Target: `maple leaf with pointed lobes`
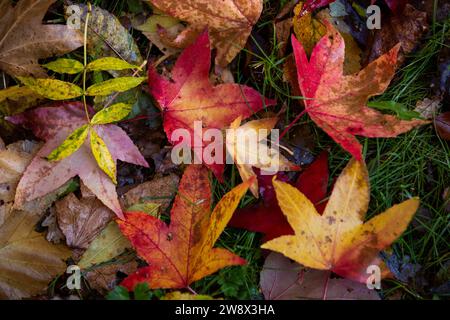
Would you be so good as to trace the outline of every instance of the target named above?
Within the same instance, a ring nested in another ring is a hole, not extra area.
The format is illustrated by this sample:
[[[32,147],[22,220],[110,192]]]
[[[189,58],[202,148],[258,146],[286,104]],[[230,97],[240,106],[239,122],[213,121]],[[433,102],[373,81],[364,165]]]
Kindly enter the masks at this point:
[[[396,240],[408,226],[419,206],[419,198],[413,198],[392,207],[364,223],[364,217],[368,207],[370,194],[367,168],[363,162],[352,159],[337,180],[323,214],[319,214],[312,203],[297,189],[286,183],[278,181],[273,182],[278,202],[289,223],[294,230],[296,234],[279,237],[263,244],[262,248],[282,253],[287,257],[307,267],[322,270],[330,270],[343,277],[363,283],[367,281],[368,275],[366,271],[369,265],[378,265],[382,271],[382,276],[386,276],[386,269],[378,254]]]
[[[118,221],[119,226],[123,234],[128,237],[137,252],[150,265],[140,269],[123,281],[122,285],[131,290],[140,282],[147,282],[151,288],[185,288],[190,284],[227,266],[238,265],[244,265],[246,261],[225,249],[212,247],[224,229],[242,197],[247,191],[252,179],[239,185],[233,189],[222,198],[210,215],[211,195],[211,189],[207,169],[199,165],[188,165],[180,183],[179,192],[174,202],[171,212],[171,221],[169,225],[157,218],[144,213],[136,212],[125,213],[126,220]]]
[[[41,23],[49,7],[56,0],[20,0],[13,8],[10,1],[5,0],[0,2],[0,69],[14,76],[24,76],[47,77],[46,72],[38,65],[38,59],[64,54],[76,49],[83,45],[83,38],[81,33],[77,30],[68,28],[66,25],[45,25]]]
[[[177,142],[171,140],[172,134],[176,129],[184,128],[190,132],[192,139],[192,147],[194,144],[194,121],[202,121],[204,131],[209,128],[223,129],[229,126],[237,117],[241,116],[243,120],[260,110],[265,106],[275,105],[275,100],[264,99],[256,90],[246,86],[235,84],[223,84],[214,86],[210,83],[209,74],[211,55],[208,32],[204,31],[199,37],[195,43],[184,50],[178,59],[172,71],[172,75],[170,80],[159,75],[154,68],[150,67],[148,73],[150,92],[157,101],[163,113],[164,130],[172,143]],[[211,164],[206,166],[211,169],[217,178],[221,181],[224,168],[224,164]],[[196,147],[194,151],[199,159],[203,159],[201,152]],[[202,137],[198,137],[201,142]]]
[[[212,44],[217,50],[216,62],[223,67],[229,64],[245,45],[253,27],[259,18],[263,8],[263,0],[185,0],[181,1],[175,0],[150,0],[151,3],[160,10],[175,18],[189,23],[188,27],[177,36],[171,39],[163,27],[159,32],[162,40],[170,46],[175,47],[185,47],[189,44],[207,27],[210,31]]]
[[[228,226],[233,227],[246,229],[250,231],[264,233],[262,240],[264,242],[281,236],[294,234],[294,231],[283,214],[278,204],[272,182],[274,175],[261,175],[257,175],[262,201],[256,205],[237,210],[230,221]],[[326,152],[322,152],[310,166],[305,169],[293,185],[305,195],[315,206],[318,212],[322,213],[326,204],[324,200],[326,196],[329,177],[328,168],[328,156]],[[278,180],[288,182],[288,176],[281,172],[276,175]]]
[[[305,109],[313,121],[354,157],[358,160],[362,160],[362,148],[355,136],[376,137],[394,137],[417,126],[428,123],[428,121],[418,120],[405,121],[391,115],[386,115],[366,106],[368,99],[385,91],[395,73],[399,45],[369,64],[366,68],[353,75],[344,75],[343,70],[345,45],[344,40],[338,31],[328,22],[324,20],[323,22],[327,27],[327,34],[316,44],[309,61],[302,45],[292,36],[292,42],[297,68],[298,83],[304,97]]]
[[[83,104],[79,102],[62,103],[55,103],[16,115],[8,118],[10,122],[23,126],[32,130],[37,137],[46,141],[45,145],[41,148],[28,167],[20,181],[16,192],[15,203],[19,205],[24,202],[38,198],[58,188],[71,178],[78,175],[85,185],[109,208],[119,217],[124,217],[116,193],[115,186],[111,180],[99,167],[91,151],[88,138],[78,150],[68,157],[56,162],[49,162],[45,158],[57,147],[76,129],[88,123],[86,117]],[[130,139],[122,129],[115,125],[97,125],[92,128],[106,143],[114,161],[119,160],[147,167],[148,164]]]

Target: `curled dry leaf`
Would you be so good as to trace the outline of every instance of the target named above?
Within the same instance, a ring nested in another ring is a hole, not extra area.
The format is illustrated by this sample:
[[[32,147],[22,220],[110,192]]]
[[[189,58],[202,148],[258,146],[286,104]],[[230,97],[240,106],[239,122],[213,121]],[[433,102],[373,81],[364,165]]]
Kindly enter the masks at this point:
[[[41,148],[25,172],[19,183],[15,197],[15,207],[25,202],[41,197],[61,186],[74,176],[78,175],[84,184],[109,208],[115,212],[117,216],[122,217],[122,210],[118,201],[115,186],[111,180],[98,166],[92,154],[88,141],[86,140],[82,146],[70,156],[58,162],[49,162],[45,158],[56,148],[76,129],[87,124],[86,116],[82,102],[66,102],[48,105],[8,118],[11,122],[22,125],[32,130],[37,137],[46,141],[45,145]],[[119,160],[147,167],[147,163],[133,143],[121,128],[115,125],[97,125],[96,130],[105,142],[115,162]]]
[[[158,177],[143,183],[133,188],[124,194],[122,199],[122,203],[125,208],[144,202],[150,202],[162,205],[161,206],[161,211],[165,211],[169,206],[178,190],[179,177],[172,173],[166,176]]]
[[[205,130],[210,128],[223,129],[229,126],[233,120],[240,116],[244,119],[266,106],[274,105],[275,101],[263,98],[256,90],[246,86],[235,84],[224,84],[213,86],[209,80],[210,59],[211,53],[208,33],[204,31],[198,38],[194,44],[184,50],[174,66],[170,80],[158,74],[154,68],[149,68],[149,84],[151,93],[157,101],[163,113],[163,125],[168,138],[173,143],[179,142],[173,135],[174,131],[182,129],[190,134],[191,141],[181,141],[192,146],[196,145],[195,140],[199,139],[203,147],[207,145],[203,140],[203,136],[197,137],[198,130],[194,131],[195,121],[201,122],[200,129]],[[214,163],[207,165],[214,173],[218,179],[222,179],[222,175],[224,168],[224,157],[222,163]],[[203,159],[203,151],[196,147],[194,151],[199,159]],[[221,150],[225,147],[221,145]]]
[[[38,65],[38,59],[64,54],[76,49],[83,44],[82,34],[77,30],[68,28],[66,25],[45,25],[41,22],[49,7],[56,0],[21,0],[13,7],[10,1],[5,1],[0,2],[0,69],[1,69],[13,76],[22,76],[47,77],[46,72]]]
[[[407,227],[418,208],[420,201],[416,198],[410,199],[392,207],[364,223],[365,214],[369,203],[369,188],[368,173],[364,163],[352,159],[337,180],[332,193],[323,214],[321,216],[307,197],[295,188],[286,183],[278,181],[273,182],[278,202],[289,223],[294,230],[295,235],[282,236],[263,244],[262,248],[282,253],[286,256],[307,267],[322,270],[330,270],[343,277],[366,284],[368,276],[366,272],[368,266],[373,265],[378,266],[382,271],[382,275],[386,276],[386,271],[378,255],[380,251],[385,249],[400,236]]]
[[[226,145],[227,151],[233,159],[239,171],[239,173],[243,181],[247,181],[251,177],[256,177],[253,167],[268,171],[262,174],[273,174],[279,171],[292,171],[299,170],[300,167],[290,162],[277,150],[272,147],[268,147],[266,139],[276,124],[278,120],[277,118],[268,118],[250,121],[241,126],[241,117],[238,117],[229,127],[234,130],[228,130],[226,136]],[[250,187],[252,194],[257,198],[259,197],[258,186],[258,182],[256,178]],[[256,139],[258,143],[256,145],[252,144]],[[260,134],[264,132],[267,134]]]
[[[310,269],[304,267],[278,253],[272,252],[266,258],[260,277],[260,285],[264,296],[266,300],[302,300],[306,299],[323,300],[380,300],[379,296],[375,290],[368,289],[366,285],[346,279],[329,278],[330,272]]]
[[[222,198],[211,213],[211,189],[208,177],[208,171],[200,165],[189,165],[184,174],[179,187],[179,191],[173,205],[169,225],[157,218],[144,213],[136,212],[126,212],[126,220],[119,220],[118,224],[123,234],[130,239],[139,256],[148,262],[149,266],[141,268],[134,274],[125,279],[121,284],[131,291],[137,283],[145,282],[152,288],[185,288],[194,282],[227,266],[246,264],[245,260],[222,248],[212,248],[227,224],[242,197],[246,192],[251,182],[244,183],[234,188]]]
[[[325,22],[329,32],[317,43],[309,61],[302,45],[293,37],[292,42],[296,62],[299,87],[305,99],[306,111],[314,122],[354,157],[359,160],[363,159],[361,153],[362,148],[355,136],[376,137],[394,137],[415,127],[427,123],[427,121],[419,120],[405,121],[391,115],[385,115],[366,106],[367,102],[370,97],[381,94],[385,91],[394,75],[399,47],[399,44],[356,74],[345,75],[343,70],[345,47],[344,40],[338,31],[334,29],[329,22]]]
[[[196,37],[207,28],[209,29],[213,47],[217,49],[216,62],[223,67],[230,63],[237,54],[241,51],[245,44],[254,24],[258,21],[263,7],[263,0],[185,0],[181,2],[176,0],[150,0],[149,2],[158,9],[178,19],[189,23],[188,27],[184,30],[175,38],[169,39],[168,34],[165,38],[165,43],[170,43],[172,47],[185,47],[193,42]]]
[[[125,275],[129,275],[133,273],[137,270],[138,266],[137,262],[131,261],[132,262],[117,264],[112,264],[99,267],[95,268],[91,271],[87,272],[86,278],[89,283],[90,288],[96,290],[100,293],[104,295],[106,294],[119,284],[120,281],[117,276],[119,272]]]
[[[89,244],[106,225],[112,218],[114,214],[100,201],[94,197],[84,197],[79,199],[72,193],[55,203],[58,224],[65,236],[67,245],[72,248],[87,249]]]

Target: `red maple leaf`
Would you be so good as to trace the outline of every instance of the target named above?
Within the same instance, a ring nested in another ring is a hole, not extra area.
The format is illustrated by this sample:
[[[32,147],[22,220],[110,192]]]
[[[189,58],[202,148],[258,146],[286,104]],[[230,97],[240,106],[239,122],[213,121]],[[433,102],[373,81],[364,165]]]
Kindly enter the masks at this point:
[[[276,101],[263,98],[256,90],[246,86],[237,84],[223,84],[214,86],[209,79],[209,74],[211,59],[210,41],[207,30],[198,37],[194,44],[185,49],[178,59],[171,73],[171,80],[158,74],[155,68],[150,67],[148,73],[150,92],[157,101],[163,114],[163,125],[169,140],[173,143],[178,142],[172,140],[172,133],[177,129],[186,129],[192,137],[191,146],[194,146],[194,121],[202,121],[203,130],[210,128],[223,129],[230,125],[233,120],[240,116],[245,119],[266,106],[274,105]],[[204,164],[211,169],[217,178],[221,181],[224,168],[224,160],[222,163]],[[200,148],[194,148],[194,152],[199,159],[203,159]],[[201,142],[203,137],[197,137]],[[208,145],[203,142],[202,147]]]

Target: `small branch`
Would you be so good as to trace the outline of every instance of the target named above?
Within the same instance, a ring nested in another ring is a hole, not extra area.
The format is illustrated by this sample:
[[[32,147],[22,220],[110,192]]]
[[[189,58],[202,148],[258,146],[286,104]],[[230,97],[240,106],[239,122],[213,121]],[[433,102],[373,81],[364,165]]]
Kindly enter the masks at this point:
[[[85,25],[84,32],[84,48],[83,46],[84,52],[84,60],[83,81],[83,102],[88,123],[90,123],[89,111],[88,111],[86,99],[86,78],[87,68],[86,70],[87,64],[87,42],[88,24],[91,11],[92,8],[90,3],[88,3],[88,11],[86,15]]]

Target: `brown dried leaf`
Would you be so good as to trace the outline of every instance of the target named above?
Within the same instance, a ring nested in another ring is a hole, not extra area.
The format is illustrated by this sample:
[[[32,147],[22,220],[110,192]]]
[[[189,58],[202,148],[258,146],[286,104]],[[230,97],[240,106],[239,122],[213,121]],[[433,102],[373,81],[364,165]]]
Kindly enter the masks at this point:
[[[402,14],[400,15],[391,16],[389,20],[385,21],[382,21],[382,28],[375,31],[374,37],[368,53],[368,62],[371,62],[387,52],[400,42],[401,46],[398,57],[398,65],[401,65],[405,61],[405,56],[414,49],[428,29],[427,17],[426,13],[415,9],[412,5],[407,4]]]
[[[134,261],[123,264],[118,264],[106,265],[102,267],[93,269],[94,270],[87,273],[86,276],[87,279],[91,288],[96,290],[102,294],[105,294],[110,291],[113,290],[116,285],[118,285],[119,281],[117,278],[117,273],[121,272],[129,275],[137,271],[138,264]]]
[[[127,208],[139,202],[148,201],[162,205],[161,206],[161,210],[164,211],[167,209],[176,193],[178,188],[179,178],[176,174],[170,174],[167,176],[154,178],[153,180],[143,183],[128,191],[123,197],[122,202],[123,206]]]
[[[66,25],[46,25],[42,24],[42,20],[49,7],[56,0],[21,0],[13,8],[10,1],[2,1],[0,4],[0,69],[14,76],[24,76],[47,77],[46,72],[38,65],[38,59],[64,54],[76,49],[83,44],[82,35],[78,30],[69,29]]]
[[[88,245],[107,224],[111,220],[114,215],[112,211],[102,204],[102,202],[93,197],[88,197],[79,199],[72,193],[61,200],[55,203],[57,217],[59,226],[66,238],[66,242],[69,247],[76,248],[87,249]]]

